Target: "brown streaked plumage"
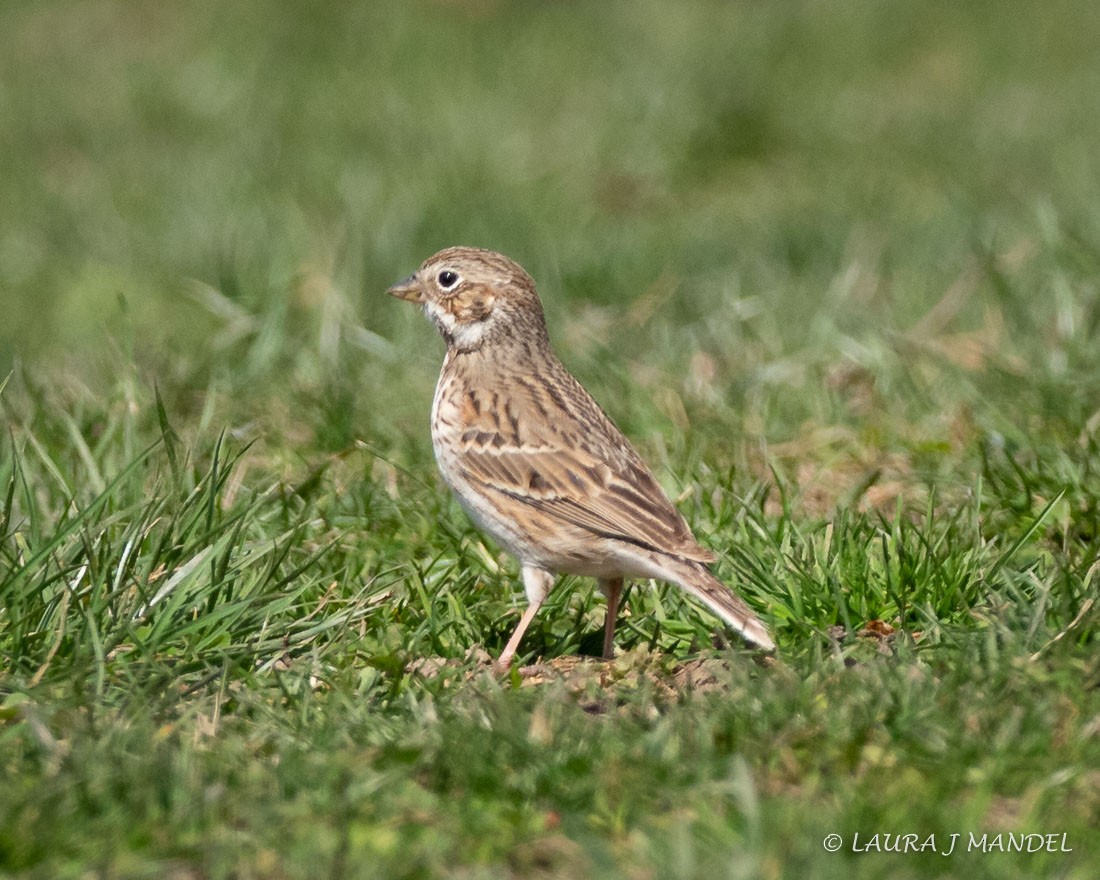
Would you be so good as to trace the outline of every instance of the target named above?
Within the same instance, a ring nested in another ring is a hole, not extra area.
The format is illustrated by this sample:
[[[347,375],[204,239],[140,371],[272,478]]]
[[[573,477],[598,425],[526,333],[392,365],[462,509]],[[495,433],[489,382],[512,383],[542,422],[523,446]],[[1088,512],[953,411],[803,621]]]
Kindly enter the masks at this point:
[[[436,458],[443,477],[475,521],[520,561],[528,606],[498,663],[507,667],[557,572],[596,577],[608,601],[603,654],[612,656],[614,629],[624,577],[647,577],[675,582],[756,645],[771,651],[775,646],[766,628],[744,602],[708,570],[715,556],[697,543],[688,526],[625,437],[553,353],[533,280],[520,266],[500,253],[456,246],[429,257],[413,275],[389,289],[391,295],[422,305],[448,346],[432,409],[431,431]]]

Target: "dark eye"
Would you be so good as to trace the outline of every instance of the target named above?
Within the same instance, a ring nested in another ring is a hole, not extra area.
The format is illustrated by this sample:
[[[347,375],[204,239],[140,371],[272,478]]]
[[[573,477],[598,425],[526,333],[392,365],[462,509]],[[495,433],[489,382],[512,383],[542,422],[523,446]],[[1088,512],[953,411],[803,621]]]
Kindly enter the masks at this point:
[[[442,270],[436,278],[441,288],[448,290],[455,286],[459,280],[458,274],[451,270]]]

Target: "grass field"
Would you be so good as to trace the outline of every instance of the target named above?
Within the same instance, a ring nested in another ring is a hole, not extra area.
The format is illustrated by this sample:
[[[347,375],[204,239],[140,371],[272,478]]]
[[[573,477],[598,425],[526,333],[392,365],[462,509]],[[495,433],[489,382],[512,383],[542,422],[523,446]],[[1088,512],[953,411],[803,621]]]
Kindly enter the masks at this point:
[[[1029,2],[510,3],[498,2],[165,3],[45,0],[0,5],[0,722],[0,876],[18,878],[915,878],[1096,877],[1100,872],[1100,563],[1100,121],[1099,6],[1084,0]],[[499,652],[524,607],[515,564],[478,533],[437,480],[427,418],[443,345],[420,314],[382,293],[432,252],[450,244],[486,245],[515,257],[538,279],[558,353],[631,438],[780,645],[772,661],[754,655],[670,587],[639,582],[628,593],[615,662],[587,659],[601,648],[602,600],[591,582],[567,578],[541,611],[520,653],[547,661],[540,676],[492,678],[476,651]]]

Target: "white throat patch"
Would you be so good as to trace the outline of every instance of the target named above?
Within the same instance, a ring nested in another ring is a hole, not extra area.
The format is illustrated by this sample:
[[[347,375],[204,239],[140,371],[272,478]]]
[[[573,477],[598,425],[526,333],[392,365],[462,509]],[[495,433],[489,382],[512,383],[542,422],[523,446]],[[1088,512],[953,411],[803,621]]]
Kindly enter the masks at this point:
[[[461,350],[468,350],[478,347],[486,328],[486,324],[484,320],[466,322],[459,322],[455,315],[445,309],[439,307],[437,303],[429,301],[424,304],[424,311],[437,327],[446,340],[455,347]]]

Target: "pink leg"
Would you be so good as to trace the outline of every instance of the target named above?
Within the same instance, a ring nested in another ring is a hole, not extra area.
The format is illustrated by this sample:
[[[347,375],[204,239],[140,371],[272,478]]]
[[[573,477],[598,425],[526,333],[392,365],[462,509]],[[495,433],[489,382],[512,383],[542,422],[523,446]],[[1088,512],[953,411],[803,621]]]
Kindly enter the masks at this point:
[[[603,658],[608,659],[614,658],[614,633],[623,585],[623,578],[601,579],[598,584],[607,598],[607,609],[605,619],[605,628],[603,650]]]
[[[510,638],[504,650],[497,661],[497,668],[501,671],[506,671],[510,666],[515,653],[526,630],[537,612],[539,605],[531,604],[525,610],[517,627]]]
[[[509,668],[522,638],[553,584],[553,575],[540,569],[524,566],[522,570],[526,595],[529,603],[522,616],[520,621],[496,663],[497,669],[502,672]]]

